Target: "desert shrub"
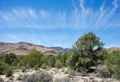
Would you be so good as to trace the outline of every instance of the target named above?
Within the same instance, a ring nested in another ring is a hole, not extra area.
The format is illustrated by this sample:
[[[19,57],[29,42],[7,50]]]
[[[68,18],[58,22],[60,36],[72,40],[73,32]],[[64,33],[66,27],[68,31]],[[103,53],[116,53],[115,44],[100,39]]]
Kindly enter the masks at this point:
[[[5,81],[1,78],[0,77],[0,82],[4,82]]]
[[[35,65],[34,68],[34,70],[38,70],[39,69],[38,65]]]
[[[21,68],[22,72],[26,72],[26,68],[24,66]]]
[[[0,61],[3,61],[3,56],[0,56]]]
[[[30,66],[28,64],[28,55],[24,55],[26,56],[22,56],[18,64],[18,67],[21,68],[24,66],[26,67]]]
[[[9,67],[5,72],[6,77],[12,76],[13,74],[13,70]]]
[[[71,53],[70,59],[71,57],[69,64],[71,68],[77,71],[82,72],[83,72],[83,73],[88,71],[90,67],[95,66],[101,63],[105,58],[104,54],[103,53],[103,44],[100,40],[99,37],[97,37],[94,33],[90,32],[86,34],[85,34],[78,39],[73,46],[71,50],[71,51],[70,55]]]
[[[108,54],[106,59],[105,63],[107,66],[109,73],[110,71],[111,76],[117,79],[120,79],[120,51],[113,51],[112,53]]]
[[[56,60],[54,55],[48,55],[47,58],[47,64],[51,67],[55,67],[55,64]]]
[[[41,65],[41,68],[45,69],[49,67],[49,66],[44,63]]]
[[[69,56],[69,54],[68,53],[64,53],[63,56],[62,54],[60,59],[62,63],[62,67],[66,67],[68,63],[67,64],[67,59]]]
[[[60,68],[62,67],[62,62],[58,59],[57,61],[56,59],[55,67]]]
[[[33,51],[33,52],[27,55],[22,57],[19,63],[19,66],[25,66],[27,68],[32,68],[37,65],[38,65],[39,68],[43,62],[42,60],[43,54],[41,52],[37,51]]]
[[[3,61],[4,59],[4,62],[10,65],[12,65],[13,64],[14,66],[17,60],[17,58],[15,54],[14,53],[10,53],[5,55]]]
[[[5,70],[7,69],[9,65],[5,63],[2,61],[0,61],[0,75],[4,74]]]
[[[31,75],[31,76],[26,77],[23,81],[24,82],[53,82],[52,77],[46,72],[39,72],[39,73]]]

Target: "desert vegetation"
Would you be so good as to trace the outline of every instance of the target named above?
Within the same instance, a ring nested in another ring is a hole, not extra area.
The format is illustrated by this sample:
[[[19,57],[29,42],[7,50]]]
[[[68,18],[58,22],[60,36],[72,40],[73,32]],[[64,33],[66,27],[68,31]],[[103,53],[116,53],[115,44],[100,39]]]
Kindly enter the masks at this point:
[[[52,73],[50,74],[41,71],[31,75],[25,76],[21,79],[22,76],[18,78],[23,82],[63,82],[78,82],[74,79],[72,79],[73,77],[78,76],[86,76],[92,74],[92,73],[96,75],[96,77],[102,76],[104,78],[114,78],[118,80],[120,79],[120,51],[114,51],[111,53],[107,53],[109,52],[105,49],[104,48],[104,43],[99,40],[101,39],[94,34],[95,33],[90,32],[86,34],[85,34],[78,39],[75,43],[71,49],[72,50],[68,53],[66,53],[55,55],[49,54],[51,55],[45,55],[38,51],[36,51],[36,50],[31,53],[24,56],[16,56],[15,54],[11,53],[5,55],[0,57],[0,75],[6,75],[6,77],[11,77],[15,71],[16,70],[20,70],[24,73],[25,72],[29,69],[33,69],[37,71],[41,70],[39,69],[43,69],[45,70],[54,68],[59,69],[60,69],[69,77],[61,78],[57,78],[53,80],[52,75],[53,75]],[[3,78],[0,78],[0,82],[5,82],[1,79]],[[90,80],[95,78],[92,77],[88,78],[90,79]],[[67,70],[66,70],[62,68],[67,68]],[[100,70],[100,67],[103,67],[103,69],[101,68]],[[85,81],[83,82],[87,82],[89,81]],[[92,82],[94,82],[93,80]]]

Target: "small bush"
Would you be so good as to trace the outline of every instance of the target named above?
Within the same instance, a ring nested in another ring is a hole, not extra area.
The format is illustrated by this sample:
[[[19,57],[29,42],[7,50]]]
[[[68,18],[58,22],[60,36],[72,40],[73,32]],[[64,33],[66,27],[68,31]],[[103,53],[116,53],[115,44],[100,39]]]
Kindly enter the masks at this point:
[[[108,70],[113,78],[120,79],[120,51],[113,51],[112,53],[108,54],[105,62],[107,66]]]
[[[31,75],[31,76],[26,77],[23,81],[24,82],[53,82],[52,78],[48,73],[44,72],[39,72],[39,73]]]
[[[2,61],[0,61],[0,75],[3,75],[5,71],[8,67],[8,64],[7,64]]]
[[[44,63],[41,65],[42,70],[43,69],[45,69],[49,67],[49,66]]]
[[[42,57],[43,59],[43,54],[41,52],[37,51],[33,51],[33,52],[29,54],[22,57],[18,64],[18,66],[25,66],[27,68],[32,68],[37,65],[40,66],[41,66],[42,62],[43,64]]]
[[[38,65],[35,65],[34,70],[38,70],[39,69]]]
[[[10,65],[13,65],[11,64],[15,65],[17,58],[15,54],[14,53],[10,53],[5,55],[3,61],[4,59],[4,62]]]
[[[26,72],[26,68],[24,67],[22,67],[22,72]]]
[[[55,67],[60,68],[62,67],[62,62],[59,60],[57,60],[55,64]]]
[[[5,72],[6,77],[9,77],[13,75],[13,72],[11,68],[8,68]]]

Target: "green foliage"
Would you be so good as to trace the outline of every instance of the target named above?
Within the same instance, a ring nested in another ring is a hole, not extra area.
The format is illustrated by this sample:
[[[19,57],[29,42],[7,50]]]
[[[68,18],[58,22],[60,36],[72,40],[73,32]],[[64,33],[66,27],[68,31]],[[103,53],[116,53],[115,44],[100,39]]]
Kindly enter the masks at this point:
[[[41,65],[41,68],[45,69],[49,67],[49,66],[44,63]]]
[[[68,53],[64,53],[63,56],[62,54],[60,59],[62,63],[62,66],[66,67],[67,65],[67,59],[69,56],[69,54]]]
[[[71,68],[77,71],[83,72],[87,72],[91,66],[95,66],[101,63],[101,61],[105,60],[104,59],[104,56],[102,52],[104,51],[102,51],[103,47],[103,44],[97,36],[91,32],[90,32],[86,34],[77,40],[76,42],[73,46],[71,52],[71,54],[70,58],[71,58],[69,63]]]
[[[26,69],[23,65],[22,70],[22,72],[26,72]]]
[[[16,69],[16,67],[21,68],[24,72],[24,69],[28,68],[32,68],[37,69],[40,67],[45,69],[49,67],[58,67],[58,68],[67,66],[68,64],[67,62],[66,64],[67,57],[68,59],[68,55],[67,53],[55,56],[56,55],[43,55],[41,52],[37,51],[33,51],[33,52],[29,54],[24,56],[16,57],[16,55],[12,53],[8,54],[4,55],[6,56],[0,57],[0,62],[1,60],[0,65],[1,63],[0,69],[2,70],[1,74],[4,74],[2,73],[5,67],[3,63],[5,63],[6,66],[6,64],[10,65],[7,67],[11,66],[11,67]]]
[[[7,64],[2,61],[0,61],[0,75],[4,74],[5,70],[8,68],[8,64]]]
[[[27,68],[31,68],[37,65],[39,66],[37,67],[40,67],[43,61],[42,60],[43,54],[40,53],[42,52],[35,51],[29,54],[30,55],[23,56],[23,59],[22,57],[19,63],[19,66],[25,66]]]
[[[5,72],[6,77],[12,76],[13,74],[13,72],[11,68],[9,67]]]
[[[55,67],[60,68],[62,67],[62,62],[59,60],[57,60],[55,64]]]
[[[108,70],[112,76],[113,77],[119,79],[120,79],[120,51],[113,51],[112,53],[108,54],[106,59],[105,63],[107,66]]]
[[[49,55],[47,58],[47,62],[50,67],[55,67],[55,64],[56,60],[54,55]]]
[[[35,67],[34,65],[34,70],[38,70],[39,68],[37,64]]]
[[[0,61],[3,61],[3,56],[0,56]]]
[[[52,55],[44,55],[37,51],[35,51],[33,52],[28,55],[21,57],[20,61],[18,66],[20,67],[25,66],[27,68],[32,68],[36,66],[38,67],[45,68],[43,69],[50,67],[58,67],[58,68],[62,67],[67,66],[66,60],[67,60],[68,55],[66,52],[65,54],[56,56]]]
[[[4,57],[3,61],[8,64],[10,65],[15,64],[15,63],[17,59],[16,55],[13,53],[8,53],[10,54],[6,54]]]

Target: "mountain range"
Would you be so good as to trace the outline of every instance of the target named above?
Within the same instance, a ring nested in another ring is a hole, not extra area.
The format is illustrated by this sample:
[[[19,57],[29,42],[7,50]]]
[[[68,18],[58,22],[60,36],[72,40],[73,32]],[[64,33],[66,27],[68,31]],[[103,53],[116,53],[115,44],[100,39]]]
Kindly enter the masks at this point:
[[[38,45],[30,43],[24,42],[12,43],[0,42],[0,55],[4,55],[8,53],[13,53],[17,55],[26,55],[30,53],[35,50],[39,51],[44,54],[47,55],[52,54],[53,55],[57,55],[63,53],[68,52],[71,50],[69,48],[55,47],[47,47],[40,45]],[[108,52],[110,52],[110,53],[115,50],[120,50],[120,48],[114,47],[110,47],[112,48],[107,48]]]
[[[0,42],[0,55],[3,55],[9,53],[13,53],[17,55],[26,55],[30,53],[35,50],[39,51],[44,54],[47,55],[51,54],[55,55],[60,54],[65,52],[69,52],[71,50],[67,48],[57,47],[46,47],[41,45],[37,45],[30,43],[24,42],[12,43]]]

